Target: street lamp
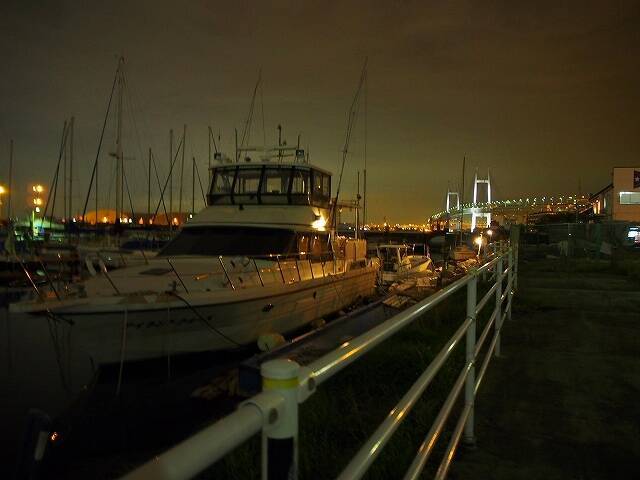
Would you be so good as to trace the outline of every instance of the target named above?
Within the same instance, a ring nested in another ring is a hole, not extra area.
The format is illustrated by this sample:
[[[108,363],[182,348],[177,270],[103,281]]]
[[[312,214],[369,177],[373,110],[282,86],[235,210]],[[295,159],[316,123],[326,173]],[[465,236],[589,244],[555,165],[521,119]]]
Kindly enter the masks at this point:
[[[3,204],[2,196],[8,191],[4,186],[0,185],[0,217],[2,216],[2,212],[4,203]]]
[[[31,187],[32,199],[32,204],[31,217],[34,236],[38,236],[38,229],[35,223],[35,214],[41,212],[41,207],[43,204],[43,200],[42,195],[45,191],[44,186],[40,184],[36,184]],[[41,220],[41,226],[43,226],[43,222]]]

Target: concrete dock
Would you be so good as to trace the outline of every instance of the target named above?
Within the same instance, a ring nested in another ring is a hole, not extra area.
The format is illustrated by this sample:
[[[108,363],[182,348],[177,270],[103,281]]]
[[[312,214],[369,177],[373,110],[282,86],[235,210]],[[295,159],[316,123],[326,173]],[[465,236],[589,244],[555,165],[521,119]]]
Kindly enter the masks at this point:
[[[449,479],[585,479],[640,478],[640,285],[629,280],[626,276],[614,274],[606,264],[565,263],[561,260],[544,260],[521,264],[520,284],[512,322],[504,322],[502,356],[492,361],[476,402],[476,447],[459,449]]]

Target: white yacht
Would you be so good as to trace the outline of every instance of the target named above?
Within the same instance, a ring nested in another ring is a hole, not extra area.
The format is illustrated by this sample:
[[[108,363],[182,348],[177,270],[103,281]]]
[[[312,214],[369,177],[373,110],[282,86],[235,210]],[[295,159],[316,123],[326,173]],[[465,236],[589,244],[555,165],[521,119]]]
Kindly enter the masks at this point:
[[[159,254],[141,265],[107,271],[106,267],[94,276],[61,292],[44,292],[10,306],[11,311],[51,317],[69,325],[74,343],[100,364],[152,358],[181,353],[231,349],[254,342],[263,334],[277,333],[284,334],[340,309],[374,292],[378,262],[366,258],[366,241],[335,237],[329,230],[331,211],[331,173],[301,161],[285,162],[281,160],[222,164],[213,167],[206,208],[193,218]]]

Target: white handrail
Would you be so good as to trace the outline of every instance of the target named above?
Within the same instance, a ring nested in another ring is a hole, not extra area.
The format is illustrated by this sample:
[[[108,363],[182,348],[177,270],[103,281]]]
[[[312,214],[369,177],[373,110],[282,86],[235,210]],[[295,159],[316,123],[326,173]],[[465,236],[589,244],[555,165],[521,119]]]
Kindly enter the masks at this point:
[[[338,478],[341,480],[358,479],[363,476],[416,402],[421,396],[448,358],[460,340],[465,334],[473,319],[467,319],[459,328],[409,390],[392,410],[383,422],[364,444]]]
[[[253,436],[262,430],[265,420],[259,407],[260,401],[259,397],[270,394],[261,393],[254,398],[254,402],[242,404],[236,411],[190,437],[127,475],[122,479],[174,480],[192,478]]]
[[[319,385],[380,343],[388,338],[426,312],[444,300],[454,292],[465,286],[470,281],[470,276],[468,275],[459,279],[436,293],[354,339],[342,345],[337,349],[312,362],[308,367],[312,371],[315,382]]]

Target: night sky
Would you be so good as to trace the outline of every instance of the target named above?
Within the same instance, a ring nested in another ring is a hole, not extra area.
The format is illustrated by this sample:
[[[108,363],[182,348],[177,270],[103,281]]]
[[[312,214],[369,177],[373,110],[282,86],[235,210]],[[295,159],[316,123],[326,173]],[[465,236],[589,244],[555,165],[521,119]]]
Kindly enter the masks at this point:
[[[250,142],[262,144],[262,104],[268,143],[276,143],[279,122],[290,145],[299,132],[314,164],[338,172],[349,109],[364,60],[368,56],[368,134],[369,220],[417,223],[442,208],[448,181],[459,182],[463,154],[467,156],[468,180],[477,166],[482,173],[491,168],[497,200],[522,196],[597,191],[610,181],[611,166],[640,165],[640,2],[424,2],[203,2],[41,2],[4,2],[0,5],[2,75],[0,79],[0,182],[7,183],[9,137],[15,139],[15,209],[25,207],[27,181],[51,182],[64,118],[76,116],[76,204],[83,203],[118,56],[124,55],[132,109],[125,116],[125,156],[137,206],[146,208],[146,151],[150,145],[166,174],[168,159],[168,131],[187,125],[187,157],[196,156],[203,173],[207,162],[207,125],[221,134],[223,149],[233,156],[233,128],[242,129],[259,69],[263,79]],[[354,194],[356,171],[363,168],[364,118],[361,114],[355,129],[345,178],[346,198]],[[105,139],[102,172],[113,171],[113,162],[106,154],[113,147],[114,129],[111,121]],[[191,186],[189,176],[184,188],[190,205]],[[105,174],[103,192],[110,183]]]

